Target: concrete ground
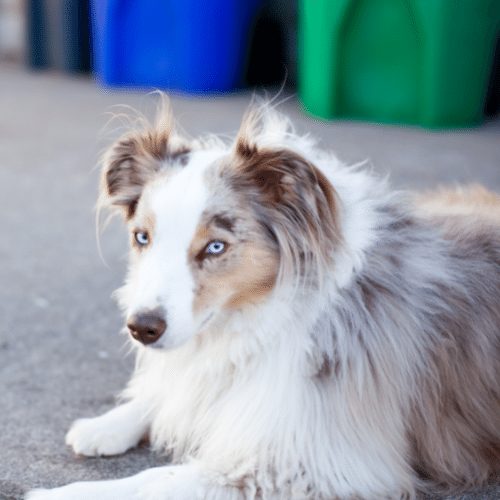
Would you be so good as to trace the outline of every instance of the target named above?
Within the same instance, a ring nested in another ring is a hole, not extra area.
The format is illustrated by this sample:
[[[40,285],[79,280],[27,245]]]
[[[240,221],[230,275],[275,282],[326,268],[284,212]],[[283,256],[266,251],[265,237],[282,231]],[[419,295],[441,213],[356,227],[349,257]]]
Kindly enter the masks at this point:
[[[103,90],[86,78],[72,78],[56,74],[30,74],[16,67],[3,65],[0,69],[0,441],[0,499],[19,499],[24,490],[38,486],[51,487],[78,480],[122,477],[165,462],[164,458],[152,454],[144,447],[115,458],[84,459],[75,457],[64,445],[64,435],[70,424],[77,417],[97,415],[109,409],[131,370],[133,360],[124,354],[120,315],[109,294],[121,283],[125,267],[126,237],[121,224],[113,223],[101,238],[106,265],[99,257],[96,243],[93,207],[95,202],[98,173],[93,167],[100,150],[111,138],[116,121],[103,132],[112,105],[125,104],[152,111],[154,99],[143,94]],[[353,123],[319,121],[303,114],[294,97],[281,106],[296,121],[298,129],[316,135],[324,146],[334,150],[347,162],[370,160],[378,171],[390,173],[394,185],[405,188],[428,188],[440,183],[479,182],[500,191],[500,120],[472,130],[432,133],[418,129]],[[210,98],[173,97],[173,106],[179,120],[192,135],[201,132],[233,133],[250,98],[249,92],[224,97]],[[483,491],[459,497],[465,500],[500,498],[500,488],[493,485]]]

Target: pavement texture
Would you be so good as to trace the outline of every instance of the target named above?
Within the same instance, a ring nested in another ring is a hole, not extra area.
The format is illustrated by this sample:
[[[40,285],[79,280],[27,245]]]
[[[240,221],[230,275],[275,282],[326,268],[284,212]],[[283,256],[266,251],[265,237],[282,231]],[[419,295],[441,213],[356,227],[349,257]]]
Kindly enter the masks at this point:
[[[167,461],[143,447],[116,458],[83,459],[74,456],[64,444],[64,435],[74,418],[97,415],[110,409],[132,369],[133,360],[125,354],[121,315],[109,295],[120,285],[125,270],[127,246],[125,232],[118,222],[112,223],[101,238],[105,264],[97,251],[93,208],[96,200],[98,173],[94,167],[100,151],[114,137],[117,121],[105,127],[114,105],[127,104],[152,114],[155,98],[142,93],[104,90],[87,78],[73,78],[51,73],[32,74],[14,66],[0,65],[0,357],[0,499],[20,499],[24,490],[36,487],[52,487],[79,480],[123,477]],[[293,96],[280,107],[294,119],[299,131],[312,133],[347,162],[370,161],[378,171],[389,174],[394,185],[401,188],[430,188],[442,183],[479,182],[500,191],[500,120],[490,122],[476,129],[447,132],[428,132],[421,129],[356,123],[319,121],[305,115]],[[173,109],[185,129],[193,136],[201,132],[234,133],[251,96],[247,92],[212,98],[173,96]],[[494,482],[490,487],[455,499],[500,499],[500,487]]]

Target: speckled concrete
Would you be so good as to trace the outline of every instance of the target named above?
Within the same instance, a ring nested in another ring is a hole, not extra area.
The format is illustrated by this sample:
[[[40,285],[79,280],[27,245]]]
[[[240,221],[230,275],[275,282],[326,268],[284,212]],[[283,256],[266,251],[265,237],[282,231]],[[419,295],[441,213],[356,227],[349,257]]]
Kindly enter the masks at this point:
[[[39,486],[50,487],[77,480],[126,476],[166,461],[142,448],[120,457],[103,459],[83,459],[74,457],[64,445],[64,434],[75,417],[96,415],[109,409],[131,370],[132,359],[126,358],[120,333],[121,319],[109,295],[120,283],[125,265],[126,241],[124,232],[118,223],[113,223],[102,237],[104,262],[98,257],[93,214],[98,174],[93,170],[99,151],[114,133],[113,125],[103,132],[112,104],[126,104],[152,112],[154,99],[138,93],[104,91],[85,78],[73,79],[55,74],[29,74],[15,67],[0,65],[0,423],[0,499],[19,499],[25,489]],[[344,161],[357,162],[368,158],[377,170],[389,173],[396,187],[423,188],[446,182],[481,182],[500,191],[500,121],[489,123],[478,129],[443,133],[430,133],[419,129],[319,121],[304,115],[293,96],[281,106],[297,122],[297,129],[315,134],[324,146],[335,150]],[[190,134],[202,132],[233,133],[251,95],[244,93],[210,99],[175,97],[172,102],[178,118]],[[493,486],[477,494],[459,497],[467,500],[500,498],[500,489]]]

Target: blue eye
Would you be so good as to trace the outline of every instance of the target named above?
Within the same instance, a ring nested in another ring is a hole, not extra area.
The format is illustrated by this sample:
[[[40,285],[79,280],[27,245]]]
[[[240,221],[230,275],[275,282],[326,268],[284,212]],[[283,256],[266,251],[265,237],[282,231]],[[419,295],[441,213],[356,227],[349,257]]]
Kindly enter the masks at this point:
[[[211,242],[207,245],[205,249],[205,253],[211,255],[221,255],[226,249],[226,245],[224,242],[217,240]]]
[[[136,231],[134,234],[135,241],[136,241],[138,245],[143,246],[145,246],[149,244],[149,236],[147,232],[143,231]]]

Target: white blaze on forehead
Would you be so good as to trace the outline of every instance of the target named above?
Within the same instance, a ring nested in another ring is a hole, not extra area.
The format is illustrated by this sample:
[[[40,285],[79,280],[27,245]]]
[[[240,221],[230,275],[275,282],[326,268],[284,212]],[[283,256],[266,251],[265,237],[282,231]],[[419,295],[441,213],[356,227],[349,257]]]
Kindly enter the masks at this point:
[[[168,178],[158,180],[157,184],[153,185],[149,195],[149,208],[155,217],[155,231],[152,250],[157,249],[162,252],[162,259],[170,263],[169,267],[187,264],[188,250],[200,220],[201,215],[207,206],[209,194],[205,173],[221,155],[221,151],[200,151],[191,153],[188,164],[176,173]]]
[[[174,175],[157,183],[150,192],[150,208],[155,217],[155,238],[158,243],[168,240],[172,240],[178,249],[181,241],[185,244],[186,251],[197,226],[201,215],[207,204],[208,191],[204,175],[206,169],[212,164],[215,155],[207,155],[200,152],[194,154],[187,166]]]
[[[132,271],[134,278],[134,297],[132,309],[149,309],[153,307],[162,306],[166,312],[168,328],[166,335],[156,343],[174,346],[182,342],[195,328],[192,310],[194,283],[188,260],[188,253],[190,245],[210,195],[204,173],[222,153],[204,152],[191,153],[189,164],[172,175],[159,179],[149,186],[147,196],[147,209],[154,217],[154,229],[150,246],[142,252],[141,257]]]

